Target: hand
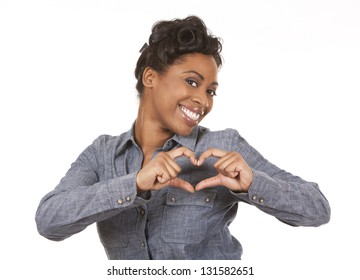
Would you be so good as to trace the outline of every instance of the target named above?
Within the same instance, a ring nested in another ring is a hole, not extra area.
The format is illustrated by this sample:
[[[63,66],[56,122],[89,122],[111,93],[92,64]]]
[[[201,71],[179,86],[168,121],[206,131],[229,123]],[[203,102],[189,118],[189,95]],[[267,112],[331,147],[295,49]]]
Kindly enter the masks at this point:
[[[137,188],[140,191],[158,190],[170,185],[176,187],[178,187],[189,192],[194,193],[194,187],[189,183],[177,177],[181,171],[181,167],[178,165],[174,159],[181,156],[187,156],[194,165],[198,164],[194,153],[190,150],[184,147],[181,147],[176,149],[165,152],[161,152],[153,159],[141,169],[138,173],[136,178]]]
[[[214,164],[214,168],[220,173],[213,177],[205,179],[196,185],[195,190],[198,191],[202,189],[221,185],[228,188],[233,191],[238,192],[247,192],[252,182],[253,178],[253,173],[251,169],[240,154],[236,152],[229,152],[213,148],[210,148],[201,155],[198,161],[197,165],[200,166],[207,158],[212,157],[216,157],[220,159]]]

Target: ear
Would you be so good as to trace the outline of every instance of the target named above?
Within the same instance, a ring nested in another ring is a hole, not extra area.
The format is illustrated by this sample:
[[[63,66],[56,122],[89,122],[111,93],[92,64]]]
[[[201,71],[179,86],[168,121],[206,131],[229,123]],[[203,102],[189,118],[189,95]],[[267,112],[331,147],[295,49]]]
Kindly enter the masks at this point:
[[[155,70],[150,67],[146,67],[143,72],[142,80],[144,87],[151,88],[152,88],[156,79],[157,73]]]

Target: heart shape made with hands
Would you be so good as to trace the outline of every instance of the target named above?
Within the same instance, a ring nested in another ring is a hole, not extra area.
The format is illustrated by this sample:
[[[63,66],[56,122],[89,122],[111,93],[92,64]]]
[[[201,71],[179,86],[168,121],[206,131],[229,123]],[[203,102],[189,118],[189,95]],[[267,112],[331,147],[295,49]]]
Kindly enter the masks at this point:
[[[166,186],[175,186],[190,192],[199,191],[203,189],[218,186],[223,186],[238,192],[243,191],[247,191],[252,181],[253,175],[252,171],[240,154],[236,152],[230,152],[213,148],[211,148],[206,151],[197,159],[192,151],[184,147],[183,147],[164,153],[164,158],[160,158],[165,164],[166,171],[163,170],[157,174],[156,178],[159,183],[160,188]],[[195,167],[199,167],[210,157],[214,157],[218,159],[213,166],[218,172],[218,174],[212,177],[202,180],[194,187],[188,182],[177,177],[181,170],[180,166],[178,166],[174,159],[185,155]]]

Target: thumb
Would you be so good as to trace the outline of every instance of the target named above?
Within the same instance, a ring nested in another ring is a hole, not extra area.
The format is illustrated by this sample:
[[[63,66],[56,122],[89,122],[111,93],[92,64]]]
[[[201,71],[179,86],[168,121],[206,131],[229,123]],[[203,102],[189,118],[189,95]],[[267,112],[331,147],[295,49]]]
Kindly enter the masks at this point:
[[[189,193],[194,193],[194,187],[189,183],[188,182],[176,177],[163,183],[158,180],[162,188],[163,187],[168,186],[177,187],[186,191],[191,192]]]
[[[216,186],[223,185],[220,175],[219,173],[218,175],[217,175],[213,177],[208,178],[201,181],[196,185],[195,190],[197,191],[201,190],[205,188],[215,187]]]

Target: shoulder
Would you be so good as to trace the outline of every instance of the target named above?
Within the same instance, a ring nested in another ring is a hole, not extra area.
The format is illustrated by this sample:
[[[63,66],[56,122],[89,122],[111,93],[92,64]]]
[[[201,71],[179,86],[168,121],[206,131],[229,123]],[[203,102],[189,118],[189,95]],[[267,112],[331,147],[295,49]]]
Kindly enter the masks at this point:
[[[92,143],[89,148],[90,148],[98,153],[101,152],[105,152],[114,154],[123,147],[127,145],[126,144],[130,139],[131,141],[131,131],[128,131],[116,136],[115,136],[107,134],[103,134],[98,136]]]
[[[125,145],[130,139],[131,141],[131,133],[129,136],[129,132],[125,132],[121,134],[116,136],[105,134],[103,134],[97,137],[94,141],[97,145],[105,146],[109,148],[111,147],[115,149],[117,149],[123,145]]]
[[[215,148],[228,151],[235,151],[242,155],[246,161],[252,166],[257,166],[265,160],[261,154],[243,138],[240,134],[236,129],[228,128],[223,130],[213,131],[206,128],[201,127],[199,131],[198,142],[198,146],[201,150],[205,150],[209,148]]]

